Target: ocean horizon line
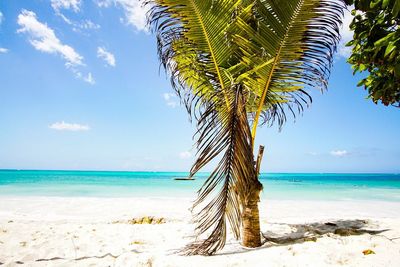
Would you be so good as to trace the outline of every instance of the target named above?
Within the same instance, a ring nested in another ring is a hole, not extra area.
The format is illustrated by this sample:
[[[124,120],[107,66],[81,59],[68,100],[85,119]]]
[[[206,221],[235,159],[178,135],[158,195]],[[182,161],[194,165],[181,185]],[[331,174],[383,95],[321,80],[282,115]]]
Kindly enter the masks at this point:
[[[182,171],[160,170],[153,170],[155,171],[147,170],[106,170],[84,169],[29,169],[25,169],[3,168],[5,169],[0,168],[0,171],[38,171],[73,172],[110,172],[133,173],[178,173],[189,174],[189,171]],[[287,171],[276,171],[272,172],[260,172],[260,174],[375,174],[379,175],[384,174],[396,175],[400,175],[400,172],[342,172],[309,172],[295,171],[291,172]],[[202,172],[198,172],[198,174],[210,174],[212,171],[204,171]]]

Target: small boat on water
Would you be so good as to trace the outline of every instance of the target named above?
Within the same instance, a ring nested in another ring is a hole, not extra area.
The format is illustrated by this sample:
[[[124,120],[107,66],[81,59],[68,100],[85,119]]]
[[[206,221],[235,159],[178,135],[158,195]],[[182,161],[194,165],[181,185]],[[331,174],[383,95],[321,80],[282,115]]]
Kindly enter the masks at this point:
[[[195,180],[194,178],[184,177],[174,177],[174,180],[181,180],[185,181],[188,180],[186,181]]]

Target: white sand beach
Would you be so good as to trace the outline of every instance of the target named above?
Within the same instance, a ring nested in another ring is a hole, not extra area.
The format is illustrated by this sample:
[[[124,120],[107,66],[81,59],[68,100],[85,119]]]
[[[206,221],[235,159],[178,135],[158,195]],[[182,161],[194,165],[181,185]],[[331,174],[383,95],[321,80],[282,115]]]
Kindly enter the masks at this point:
[[[205,266],[400,266],[400,203],[392,202],[344,201],[328,202],[263,200],[260,204],[262,231],[269,239],[262,247],[255,249],[244,249],[237,241],[230,237],[225,248],[214,256],[182,256],[176,252],[192,240],[194,226],[190,224],[191,214],[189,210],[191,199],[174,198],[88,198],[0,197],[0,266],[6,266]],[[165,218],[166,222],[162,224],[131,224],[127,221],[144,216],[152,216]],[[371,250],[376,254],[364,255],[363,250]],[[279,244],[273,242],[279,240]]]

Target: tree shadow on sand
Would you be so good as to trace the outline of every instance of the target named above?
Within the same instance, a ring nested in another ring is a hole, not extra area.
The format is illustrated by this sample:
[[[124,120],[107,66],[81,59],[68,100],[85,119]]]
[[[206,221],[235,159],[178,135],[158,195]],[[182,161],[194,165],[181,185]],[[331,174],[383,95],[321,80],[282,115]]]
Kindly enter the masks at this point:
[[[283,246],[307,242],[315,242],[320,238],[327,235],[330,236],[334,235],[339,236],[350,236],[366,234],[374,235],[378,235],[391,229],[372,230],[367,228],[371,226],[366,220],[339,220],[301,224],[292,224],[276,223],[271,225],[272,230],[269,230],[262,233],[264,240],[263,244],[261,247],[250,249],[242,247],[235,251],[229,251],[216,254],[219,255],[227,255],[241,253],[245,253],[249,251],[278,246]]]
[[[389,230],[389,229],[376,230],[372,230],[366,229],[369,223],[365,220],[335,220],[337,221],[319,222],[307,224],[284,224],[293,231],[292,232],[279,235],[271,231],[267,231],[262,234],[265,240],[264,243],[270,242],[269,246],[275,246],[306,242],[309,241],[315,241],[324,235],[331,234],[342,236],[362,235],[363,234],[377,235]]]

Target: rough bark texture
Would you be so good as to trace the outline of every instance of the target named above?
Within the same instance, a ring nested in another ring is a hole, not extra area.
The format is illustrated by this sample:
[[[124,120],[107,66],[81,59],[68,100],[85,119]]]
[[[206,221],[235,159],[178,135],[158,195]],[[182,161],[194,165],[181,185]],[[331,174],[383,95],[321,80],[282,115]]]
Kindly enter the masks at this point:
[[[259,171],[262,158],[263,157],[264,147],[260,146],[258,155],[256,165],[257,184],[252,186],[252,190],[243,208],[244,208],[243,216],[242,221],[243,225],[242,226],[242,242],[243,246],[252,248],[261,246],[261,236],[258,203],[260,200],[259,196],[262,189],[262,184],[258,180]]]
[[[242,220],[243,226],[242,234],[243,238],[242,242],[243,246],[248,247],[257,247],[261,246],[260,222],[259,217],[259,211],[258,207],[259,197],[261,190],[260,186],[258,190],[256,186],[244,207],[243,217]]]

